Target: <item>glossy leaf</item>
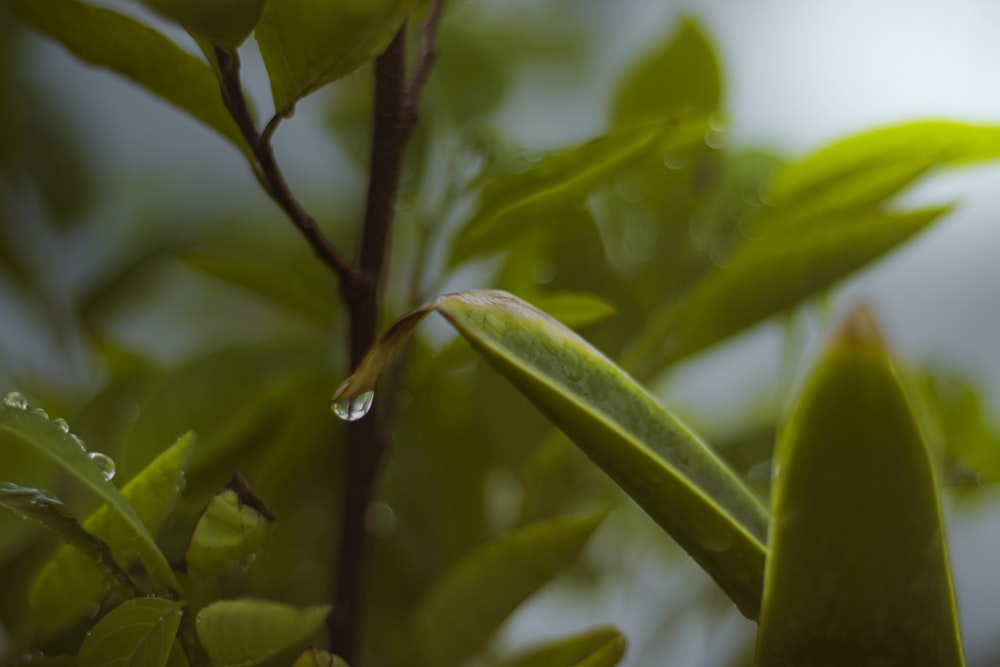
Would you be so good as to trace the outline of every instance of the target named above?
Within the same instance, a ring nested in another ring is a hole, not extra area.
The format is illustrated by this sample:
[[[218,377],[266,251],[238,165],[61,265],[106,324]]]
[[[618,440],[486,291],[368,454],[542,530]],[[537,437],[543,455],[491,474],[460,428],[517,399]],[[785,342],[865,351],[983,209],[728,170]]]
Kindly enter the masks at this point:
[[[613,101],[612,120],[615,125],[646,121],[682,112],[712,112],[719,107],[721,92],[719,67],[711,45],[697,24],[689,18],[684,18],[668,41],[638,61],[625,76]]]
[[[168,563],[136,511],[90,459],[87,454],[73,438],[47,419],[27,411],[0,404],[0,446],[28,447],[44,455],[76,479],[109,506],[108,512],[116,515],[127,531],[141,561],[159,589],[180,590],[180,585]]]
[[[260,18],[265,2],[264,0],[140,0],[146,5],[166,17],[180,24],[195,37],[230,50],[235,50],[249,35]]]
[[[281,652],[304,642],[321,628],[330,610],[330,605],[325,605],[300,608],[276,602],[248,598],[214,602],[203,608],[197,615],[196,630],[199,639],[216,667],[244,667],[257,664]]]
[[[620,129],[572,148],[548,155],[535,166],[523,173],[500,174],[490,177],[483,187],[479,210],[454,241],[451,262],[457,264],[477,254],[492,252],[509,244],[511,239],[531,231],[530,224],[537,224],[539,211],[549,212],[560,207],[576,207],[595,189],[613,182],[620,168],[646,157],[679,149],[702,141],[706,126],[704,119],[699,117],[676,117],[668,120]]]
[[[700,439],[617,366],[575,334],[537,309],[509,294],[495,291],[470,291],[442,295],[395,323],[378,341],[353,374],[332,396],[335,404],[374,390],[378,376],[421,319],[434,309],[446,317],[462,335],[647,512],[717,581],[747,617],[756,617],[761,593],[768,517],[765,508],[736,474]]]
[[[196,118],[217,131],[241,150],[246,149],[238,129],[228,114],[222,102],[217,81],[208,65],[188,53],[159,33],[132,19],[112,11],[70,0],[9,0],[20,18],[36,29],[60,43],[83,61],[115,72]]]
[[[323,649],[313,647],[305,650],[296,660],[292,667],[349,667],[345,661]]]
[[[196,525],[186,557],[188,572],[195,577],[222,576],[242,572],[252,563],[269,538],[276,517],[267,506],[253,495],[243,478],[237,474],[229,488],[212,498],[208,506]]]
[[[606,514],[602,513],[583,517],[562,517],[532,524],[496,539],[468,555],[452,567],[429,591],[415,613],[415,634],[426,664],[435,667],[457,667],[478,653],[504,620],[520,605],[575,558]]]
[[[133,583],[129,577],[116,562],[111,551],[105,543],[85,531],[76,520],[67,506],[48,492],[42,490],[20,486],[6,482],[0,482],[0,507],[5,507],[20,518],[30,518],[56,533],[66,542],[74,547],[83,560],[97,569],[119,593],[130,596],[137,592]]]
[[[864,212],[827,220],[810,228],[786,234],[774,233],[751,239],[736,249],[725,265],[711,272],[668,309],[651,318],[638,343],[630,352],[627,365],[631,366],[663,359],[673,362],[703,349],[779,313],[790,309],[886,254],[926,228],[948,212],[950,208],[930,208],[906,213]]]
[[[51,635],[65,630],[86,617],[94,604],[99,603],[107,590],[106,576],[78,551],[65,545],[42,567],[29,589],[28,607],[40,631]],[[194,434],[188,433],[177,441],[123,488],[122,495],[133,507],[145,527],[155,536],[174,505],[184,485],[184,473],[192,457],[195,441]],[[102,505],[83,522],[83,529],[106,542],[117,561],[127,568],[135,560],[135,554],[130,531],[118,514],[112,513],[108,505]]]
[[[963,665],[963,661],[940,509],[928,452],[870,313],[861,307],[853,313],[812,375],[781,437],[776,456],[772,527],[757,652],[761,667],[792,664],[913,665]]]
[[[105,667],[112,665],[126,667],[165,667],[172,650],[182,614],[182,603],[160,598],[147,597],[127,601],[104,616],[89,633],[81,646],[77,664],[81,667]]]
[[[388,44],[410,9],[413,0],[269,0],[256,30],[256,37],[270,80],[276,115],[289,115],[300,98],[341,77],[377,56]]]
[[[502,663],[502,667],[612,667],[620,662],[625,655],[627,643],[625,636],[616,628],[608,626],[601,626],[549,642],[515,658]]]

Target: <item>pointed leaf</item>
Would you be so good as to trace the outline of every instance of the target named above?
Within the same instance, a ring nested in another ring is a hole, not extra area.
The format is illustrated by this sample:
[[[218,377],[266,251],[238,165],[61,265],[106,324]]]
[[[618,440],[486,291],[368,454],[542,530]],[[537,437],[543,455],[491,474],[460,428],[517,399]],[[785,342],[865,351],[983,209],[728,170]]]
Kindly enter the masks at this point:
[[[111,551],[105,543],[85,531],[76,520],[67,506],[49,492],[0,481],[0,504],[21,518],[30,518],[56,533],[67,543],[73,545],[84,561],[98,569],[118,592],[126,596],[134,595],[137,591],[134,584],[124,570],[116,563]]]
[[[84,618],[92,607],[102,599],[107,589],[106,577],[78,551],[65,545],[42,567],[29,589],[28,606],[40,631],[50,635],[64,631]],[[132,505],[143,524],[154,536],[172,509],[184,485],[184,474],[193,454],[195,438],[191,432],[179,439],[122,489],[122,495]],[[135,554],[130,531],[118,514],[112,513],[108,505],[102,505],[83,522],[83,529],[107,543],[118,562],[127,567],[135,560]]]
[[[57,425],[38,415],[0,403],[0,446],[29,447],[47,457],[79,481],[109,506],[109,512],[117,516],[129,533],[139,557],[158,588],[179,591],[181,587],[168,563],[136,511],[98,468],[71,434],[65,432]]]
[[[269,538],[276,517],[270,509],[252,493],[244,478],[237,473],[228,489],[213,497],[208,506],[196,525],[186,557],[188,572],[195,577],[205,577],[229,575],[243,571],[253,562]]]
[[[676,118],[620,129],[572,148],[554,153],[543,158],[538,165],[523,173],[510,173],[493,176],[484,186],[479,210],[454,241],[451,262],[457,264],[475,255],[505,247],[513,237],[531,231],[530,225],[538,222],[538,216],[526,215],[531,212],[550,211],[559,207],[576,207],[593,189],[613,183],[621,168],[649,156],[674,150],[703,141],[706,124],[702,117]]]
[[[412,6],[412,0],[269,0],[256,30],[256,37],[270,79],[276,115],[285,116],[291,113],[297,100],[346,74],[377,56],[388,44]]]
[[[615,310],[614,305],[607,300],[599,296],[582,292],[566,291],[542,295],[537,301],[538,308],[567,326],[576,329],[601,321],[614,314]]]
[[[298,644],[303,643],[322,626],[330,610],[330,605],[325,605],[299,608],[281,603],[255,599],[221,600],[208,605],[197,614],[196,629],[198,637],[216,667],[244,667],[256,664]]]
[[[751,239],[736,249],[724,266],[711,272],[668,309],[651,318],[640,340],[629,354],[627,365],[656,364],[658,360],[677,361],[754,325],[773,315],[790,309],[889,252],[926,228],[948,212],[950,208],[930,208],[906,213],[865,212],[827,220],[810,228],[786,234],[774,233]]]
[[[333,395],[334,404],[350,401],[374,389],[378,376],[421,319],[434,309],[441,313],[504,375],[653,518],[717,581],[747,617],[756,618],[761,595],[768,513],[742,480],[703,442],[629,376],[573,332],[537,309],[509,294],[496,291],[470,291],[442,295],[395,323],[379,340],[354,373]]]
[[[601,626],[547,643],[515,658],[502,663],[502,667],[612,667],[620,662],[625,655],[627,642],[625,636],[614,627]]]
[[[465,557],[455,565],[429,590],[415,614],[415,631],[427,665],[438,667],[458,667],[481,650],[500,625],[513,611],[575,558],[605,516],[601,513],[583,517],[562,517],[529,525],[496,539]]]
[[[325,650],[313,647],[305,650],[296,660],[292,667],[349,667],[347,663],[338,657]]]
[[[84,62],[113,71],[193,116],[215,130],[244,152],[245,146],[241,134],[223,104],[216,79],[208,65],[188,53],[159,33],[132,19],[112,11],[70,0],[9,0],[20,18],[65,47]]]
[[[683,18],[675,33],[657,49],[640,60],[622,79],[623,83],[614,100],[612,114],[613,123],[617,125],[663,117],[669,114],[684,112],[712,112],[719,107],[721,89],[718,63],[710,43],[698,25],[689,18]]]
[[[811,377],[779,441],[772,501],[774,514],[758,643],[759,665],[851,664],[856,665],[963,665],[963,660],[939,504],[928,452],[870,314],[863,308],[853,314]]]
[[[260,18],[265,0],[141,0],[142,3],[181,25],[197,38],[205,40],[211,44],[234,50],[247,38]]]
[[[149,597],[129,600],[107,614],[88,634],[81,647],[77,664],[81,667],[106,667],[112,665],[126,667],[165,667],[175,642],[175,636],[182,617],[182,604],[170,600]]]

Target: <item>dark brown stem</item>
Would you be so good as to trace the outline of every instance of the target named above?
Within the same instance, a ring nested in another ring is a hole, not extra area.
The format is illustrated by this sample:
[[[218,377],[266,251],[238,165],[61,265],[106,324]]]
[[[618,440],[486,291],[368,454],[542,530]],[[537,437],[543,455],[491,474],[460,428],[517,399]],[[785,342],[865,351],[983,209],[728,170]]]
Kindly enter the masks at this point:
[[[340,252],[322,232],[313,218],[308,215],[291,193],[274,157],[273,150],[267,138],[263,139],[257,130],[244,96],[239,71],[239,61],[236,54],[217,47],[215,51],[221,80],[223,101],[237,125],[250,150],[255,174],[268,195],[274,200],[305,238],[321,261],[332,269],[339,277],[343,286],[359,281],[358,271]]]
[[[443,13],[444,0],[435,0],[421,32],[421,50],[412,78],[408,83],[406,72],[406,25],[402,26],[384,52],[375,62],[374,117],[369,179],[359,261],[360,279],[351,283],[341,282],[341,292],[350,313],[350,357],[352,368],[357,366],[376,339],[387,253],[406,147],[416,121],[416,108],[433,61],[433,41]],[[332,651],[353,665],[358,665],[367,541],[365,517],[375,492],[379,472],[388,448],[387,423],[393,397],[388,396],[376,401],[369,416],[349,425],[344,504],[340,528],[341,536],[333,608],[328,622]]]

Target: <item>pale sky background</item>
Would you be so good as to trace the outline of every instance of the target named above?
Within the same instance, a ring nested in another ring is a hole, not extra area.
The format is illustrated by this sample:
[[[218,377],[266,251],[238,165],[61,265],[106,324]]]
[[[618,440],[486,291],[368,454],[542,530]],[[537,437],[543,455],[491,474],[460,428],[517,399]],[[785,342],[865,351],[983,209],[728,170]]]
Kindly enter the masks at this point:
[[[989,0],[846,0],[822,3],[797,0],[706,0],[700,1],[622,0],[606,4],[606,39],[602,44],[597,88],[609,82],[632,57],[667,33],[679,7],[701,19],[722,60],[733,144],[766,146],[788,155],[801,155],[837,137],[878,125],[919,118],[948,118],[1000,124],[1000,3]],[[1000,413],[1000,222],[1000,165],[954,172],[936,179],[913,196],[934,201],[962,200],[958,213],[876,269],[849,283],[834,302],[834,317],[856,299],[869,300],[883,320],[890,340],[905,358],[935,363],[966,373],[982,385],[996,411]],[[253,188],[252,177],[233,150],[186,118],[111,76],[81,67],[57,48],[45,48],[37,73],[59,87],[65,103],[81,113],[80,128],[106,162],[104,180],[124,176],[136,187],[148,187],[160,201],[191,202],[191,211],[228,207],[234,191],[270,206]],[[982,664],[984,646],[998,644],[996,602],[1000,597],[998,493],[974,511],[963,511],[950,526],[952,556],[970,667]],[[778,352],[774,337],[765,330],[744,338],[699,363],[683,369],[664,390],[684,412],[715,401],[736,402],[772,374]],[[278,149],[290,181],[309,198],[333,186],[339,164],[325,141],[316,141],[316,109],[306,104],[279,134]],[[499,123],[517,129],[526,141],[551,144],[561,132],[578,139],[600,128],[600,115],[579,102],[594,90],[538,105],[529,86]],[[637,615],[643,595],[675,593],[701,574],[684,569],[671,581],[635,574],[627,585],[607,592],[605,603],[590,610],[579,604],[564,620],[569,629],[583,624],[581,618],[620,623],[641,638],[651,632]],[[664,655],[663,664],[711,667],[725,644],[719,637],[693,636]],[[535,618],[551,609],[544,598],[516,620],[511,633],[536,637]],[[576,1],[593,11],[599,0],[551,0],[571,11]],[[738,637],[747,627],[735,619],[719,636]],[[157,173],[172,173],[170,181],[157,181]],[[253,91],[267,100],[259,85]],[[818,325],[813,338],[823,337]]]

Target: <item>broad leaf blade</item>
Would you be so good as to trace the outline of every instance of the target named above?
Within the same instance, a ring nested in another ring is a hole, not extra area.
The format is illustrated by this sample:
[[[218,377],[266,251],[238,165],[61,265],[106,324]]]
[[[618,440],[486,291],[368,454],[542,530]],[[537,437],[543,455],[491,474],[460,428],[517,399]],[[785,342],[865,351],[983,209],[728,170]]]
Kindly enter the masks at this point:
[[[298,99],[343,76],[378,55],[387,45],[399,27],[412,5],[412,0],[370,0],[363,2],[352,0],[270,0],[266,4],[255,34],[270,79],[276,115],[290,115]]]
[[[115,72],[196,118],[217,131],[242,151],[247,150],[239,131],[223,105],[217,81],[208,65],[186,52],[161,34],[134,20],[112,11],[70,0],[9,0],[19,17],[41,32],[59,42],[83,61]]]
[[[547,643],[513,659],[503,662],[501,667],[614,667],[624,658],[627,644],[625,636],[614,627],[601,626]]]
[[[538,222],[538,216],[526,214],[569,206],[576,207],[594,189],[612,182],[621,168],[649,156],[676,150],[703,141],[706,124],[701,116],[648,123],[615,130],[606,135],[545,157],[538,165],[523,173],[502,174],[492,177],[484,187],[479,211],[457,237],[452,248],[452,263],[457,264],[475,255],[492,251],[509,244],[512,237],[531,232],[530,224]]]
[[[629,354],[629,367],[664,359],[673,362],[699,351],[783,311],[790,309],[889,252],[926,228],[948,212],[950,208],[931,208],[905,213],[856,213],[827,220],[810,228],[787,234],[774,233],[748,240],[733,253],[726,265],[711,272],[669,308],[651,319],[640,340]]]
[[[170,19],[180,24],[194,36],[211,44],[234,50],[247,38],[260,18],[265,3],[264,0],[140,0],[144,4]]]
[[[170,657],[182,614],[182,603],[159,598],[139,598],[125,602],[102,618],[88,635],[81,647],[77,665],[81,667],[105,667],[109,665],[120,665],[124,667],[164,667]]]
[[[303,643],[322,626],[330,610],[329,605],[300,608],[281,603],[255,599],[221,600],[208,605],[197,614],[196,629],[198,637],[216,667],[244,667],[256,664],[298,644]]]
[[[48,420],[26,411],[0,404],[0,446],[29,447],[44,455],[79,481],[109,506],[109,512],[117,515],[130,534],[141,561],[153,579],[158,588],[179,591],[181,587],[170,566],[136,511],[90,459],[82,448],[70,435]]]
[[[737,475],[701,440],[618,367],[574,333],[537,309],[509,294],[495,291],[470,291],[441,295],[393,325],[379,340],[351,377],[334,394],[333,403],[344,402],[374,389],[378,376],[421,319],[434,309],[441,313],[503,374],[652,517],[717,581],[747,617],[757,617],[762,586],[768,516],[764,507]]]
[[[85,617],[94,604],[99,602],[106,592],[106,577],[78,551],[65,545],[40,570],[29,590],[28,606],[41,632],[52,635],[67,629]],[[173,507],[184,485],[184,474],[193,454],[194,436],[189,432],[157,458],[122,489],[122,495],[133,507],[145,527],[155,535]],[[120,517],[104,504],[83,522],[83,529],[106,542],[119,563],[128,568],[135,558],[130,530]]]
[[[939,504],[927,448],[869,313],[861,308],[854,313],[813,374],[779,442],[772,502],[774,514],[758,643],[758,660],[762,666],[795,664],[916,665],[963,665],[963,661]]]
[[[499,538],[470,554],[454,566],[431,588],[415,614],[415,630],[426,664],[436,667],[457,667],[478,653],[504,620],[519,606],[577,555],[606,514],[602,513],[579,518],[564,517],[531,524]]]

